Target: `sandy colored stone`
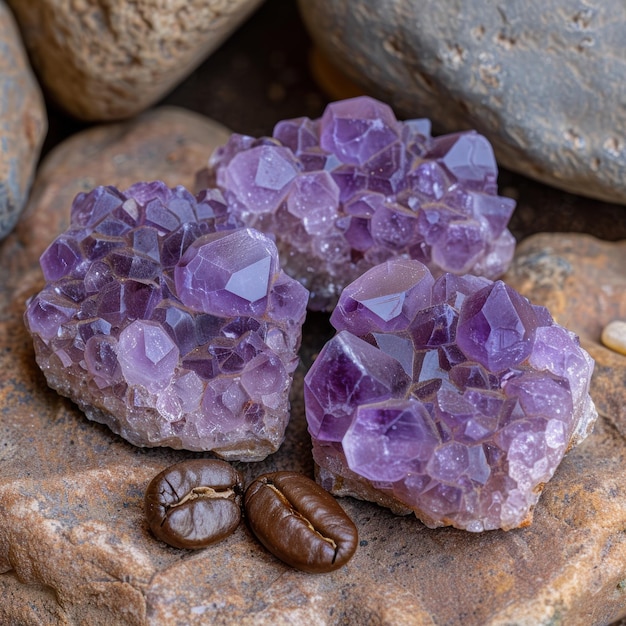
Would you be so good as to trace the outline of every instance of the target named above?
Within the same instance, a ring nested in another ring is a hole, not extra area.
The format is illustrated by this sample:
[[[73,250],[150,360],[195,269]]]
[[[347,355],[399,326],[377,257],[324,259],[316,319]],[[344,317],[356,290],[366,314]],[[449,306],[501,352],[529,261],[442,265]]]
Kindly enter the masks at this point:
[[[602,344],[616,352],[626,356],[626,321],[618,320],[613,320],[606,325],[603,330],[601,336],[601,340]]]
[[[608,348],[601,343],[602,330],[610,321],[626,319],[626,241],[606,242],[587,235],[562,233],[534,234],[519,245],[512,265],[504,279],[534,302],[548,307],[556,321],[579,335],[582,345],[596,361],[593,379],[592,396],[599,413],[612,423],[622,436],[626,437],[626,356]]]
[[[486,3],[479,0],[424,0],[329,0],[322,2],[298,1],[302,16],[315,42],[332,61],[368,92],[390,102],[403,116],[432,118],[438,130],[448,132],[474,127],[491,140],[501,165],[554,186],[583,195],[622,203],[626,202],[626,144],[621,130],[626,124],[626,75],[622,47],[626,5],[616,0],[597,3],[573,3],[560,0],[532,0],[522,3]]]
[[[72,115],[85,120],[117,120],[137,114],[158,100],[190,73],[214,50],[261,4],[262,0],[139,0],[128,2],[124,0],[7,0],[16,15],[35,68],[42,82],[55,100]]]
[[[260,547],[243,524],[223,542],[198,552],[179,551],[153,539],[143,518],[143,493],[152,476],[173,462],[202,455],[181,451],[136,448],[85,417],[70,402],[49,390],[35,364],[31,341],[22,323],[24,300],[41,282],[36,257],[68,220],[70,191],[110,176],[113,184],[124,186],[129,177],[144,178],[151,172],[171,182],[190,183],[192,161],[221,141],[214,125],[175,110],[154,111],[132,123],[86,131],[52,153],[45,163],[24,222],[0,247],[0,267],[22,267],[22,278],[0,288],[0,594],[0,624],[172,625],[203,624],[281,625],[286,624],[343,624],[505,626],[600,626],[626,615],[626,444],[611,423],[612,416],[600,419],[593,434],[565,459],[545,489],[530,528],[474,534],[452,529],[427,529],[412,516],[398,517],[380,507],[348,498],[339,500],[359,528],[360,545],[353,559],[343,568],[327,575],[309,575],[289,568]],[[298,371],[292,394],[292,418],[284,444],[276,454],[257,464],[237,464],[247,483],[263,472],[288,469],[312,475],[313,467],[302,401],[303,367]],[[329,334],[326,317],[313,313],[308,320],[303,362],[308,365]],[[77,180],[72,181],[67,159],[73,155]],[[116,154],[125,156],[116,167]]]
[[[14,19],[7,5],[0,0],[0,239],[6,236],[15,225],[26,203],[40,152],[41,146],[47,130],[47,116],[41,92],[33,74]]]

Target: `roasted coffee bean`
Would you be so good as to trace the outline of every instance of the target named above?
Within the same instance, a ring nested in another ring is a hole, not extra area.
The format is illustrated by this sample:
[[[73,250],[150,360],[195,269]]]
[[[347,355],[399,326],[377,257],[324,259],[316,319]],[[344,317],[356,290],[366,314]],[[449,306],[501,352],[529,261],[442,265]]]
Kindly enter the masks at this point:
[[[156,537],[174,547],[190,549],[199,549],[224,538],[235,530],[241,519],[242,478],[239,472],[226,462],[212,459],[197,459],[180,462],[167,468],[156,476],[150,483],[145,494],[145,514],[151,530]]]
[[[293,567],[311,573],[330,572],[345,565],[355,552],[358,541],[358,533],[355,525],[335,499],[328,492],[304,475],[294,472],[283,471],[262,475],[251,483],[244,496],[244,507],[248,524],[254,534],[265,547],[276,556]]]

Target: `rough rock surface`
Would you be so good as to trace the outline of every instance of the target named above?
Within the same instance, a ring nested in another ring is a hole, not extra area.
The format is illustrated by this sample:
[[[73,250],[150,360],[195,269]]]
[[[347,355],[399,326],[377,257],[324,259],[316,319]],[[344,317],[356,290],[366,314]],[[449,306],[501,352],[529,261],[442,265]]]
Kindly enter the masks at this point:
[[[393,104],[398,111],[409,117],[428,116],[444,131],[475,128],[493,143],[499,162],[506,167],[574,193],[622,203],[626,201],[626,144],[619,130],[626,124],[626,111],[619,104],[626,96],[626,73],[619,47],[626,18],[626,6],[616,0],[600,3],[531,0],[523,5],[489,4],[475,0],[461,3],[457,0],[410,2],[406,0],[309,2],[300,0],[301,13],[315,41],[339,67],[371,93]]]
[[[0,239],[6,236],[15,225],[26,203],[42,143],[47,129],[47,117],[41,93],[32,72],[15,22],[6,4],[0,0],[0,217]]]
[[[626,490],[626,444],[608,419],[602,417],[587,441],[569,454],[544,492],[531,527],[506,533],[498,531],[474,535],[453,529],[429,530],[411,517],[399,518],[380,507],[350,499],[339,500],[357,524],[361,540],[356,555],[346,567],[327,575],[313,576],[292,570],[264,551],[243,525],[226,541],[194,554],[170,548],[152,538],[143,519],[143,492],[152,477],[172,462],[200,455],[188,452],[135,448],[97,424],[89,423],[71,403],[48,389],[35,364],[31,341],[21,321],[25,299],[40,281],[36,258],[67,221],[67,195],[103,180],[122,187],[150,172],[170,184],[189,184],[190,158],[204,163],[204,150],[224,140],[215,126],[172,110],[152,112],[133,123],[87,131],[59,147],[46,161],[24,221],[0,247],[0,567],[0,624],[104,624],[108,626],[198,624],[374,623],[400,625],[462,624],[475,626],[558,624],[599,626],[626,615]],[[302,403],[300,372],[293,391],[293,416],[282,449],[262,463],[238,466],[249,480],[263,472],[287,469],[313,473]],[[308,364],[327,334],[322,316],[312,316],[304,358]],[[607,384],[623,395],[621,380],[607,372]]]
[[[587,235],[555,233],[534,235],[521,243],[512,266],[504,279],[526,296],[533,295],[534,302],[548,307],[557,322],[571,329],[580,336],[581,344],[596,361],[592,394],[599,413],[609,419],[622,436],[626,438],[626,407],[623,384],[626,379],[626,356],[608,348],[601,343],[601,336],[604,326],[613,320],[626,320],[626,241],[606,242]],[[623,385],[616,384],[620,379]]]
[[[262,0],[176,0],[169,2],[142,0],[131,2],[104,0],[8,0],[17,18],[37,72],[51,94],[63,108],[76,117],[87,120],[114,120],[132,116],[155,102],[186,76],[211,52],[260,4]]]

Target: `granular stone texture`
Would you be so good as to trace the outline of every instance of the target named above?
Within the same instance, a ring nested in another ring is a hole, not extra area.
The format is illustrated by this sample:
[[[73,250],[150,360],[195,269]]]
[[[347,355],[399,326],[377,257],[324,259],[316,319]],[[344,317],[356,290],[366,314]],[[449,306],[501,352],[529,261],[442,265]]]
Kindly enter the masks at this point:
[[[305,378],[305,397],[308,423],[321,484],[331,491],[351,492],[345,483],[355,483],[354,494],[383,503],[384,498],[394,510],[410,509],[429,527],[448,525],[475,532],[528,525],[543,485],[552,477],[565,452],[588,435],[598,415],[588,392],[594,364],[573,333],[554,323],[547,309],[534,305],[503,282],[474,277],[445,274],[435,280],[425,266],[414,260],[394,259],[371,269],[345,289],[330,320],[339,333],[324,347]]]
[[[26,203],[37,163],[41,146],[47,130],[47,118],[42,95],[29,65],[27,56],[22,44],[17,26],[10,11],[4,2],[0,0],[0,217],[0,239],[4,238],[14,227]]]
[[[285,271],[302,282],[311,292],[310,309],[327,310],[334,305],[343,287],[372,266],[395,256],[415,258],[427,264],[434,272],[473,273],[496,278],[507,269],[516,243],[506,227],[516,202],[497,195],[497,167],[489,141],[472,131],[431,138],[429,120],[398,121],[389,106],[368,97],[358,97],[329,104],[320,119],[300,118],[278,122],[271,137],[255,138],[236,134],[210,158],[209,171],[198,176],[198,185],[216,184],[222,189],[233,213],[247,225],[275,235]]]
[[[156,102],[185,77],[213,51],[261,4],[261,0],[171,0],[165,3],[158,0],[137,0],[133,2],[101,0],[7,0],[15,14],[38,75],[52,97],[69,113],[83,120],[115,120],[135,115]]]
[[[473,127],[489,139],[502,166],[570,192],[623,204],[626,200],[626,143],[620,130],[626,125],[626,110],[620,105],[626,97],[626,72],[621,51],[622,34],[626,20],[626,5],[618,0],[573,3],[557,0],[496,4],[475,0],[425,0],[419,3],[406,0],[336,0],[325,2],[299,1],[300,12],[313,39],[327,57],[371,95],[383,98],[405,115],[429,115],[438,133]]]
[[[86,194],[79,194],[73,202],[70,227],[47,248],[40,261],[47,287],[29,301],[24,319],[34,339],[37,361],[52,388],[74,400],[92,420],[103,422],[133,444],[148,446],[164,445],[193,450],[211,450],[228,459],[258,460],[275,451],[282,441],[289,414],[288,392],[297,356],[309,292],[280,270],[275,243],[257,231],[236,227],[219,190],[205,190],[195,198],[182,186],[171,189],[161,182],[137,183],[123,193],[112,187],[99,187]]]

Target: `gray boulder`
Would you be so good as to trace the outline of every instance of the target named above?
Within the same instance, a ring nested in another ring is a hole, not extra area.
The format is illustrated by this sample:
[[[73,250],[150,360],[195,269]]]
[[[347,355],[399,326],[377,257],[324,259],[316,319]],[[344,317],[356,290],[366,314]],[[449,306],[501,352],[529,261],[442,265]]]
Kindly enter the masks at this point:
[[[410,117],[430,117],[441,132],[473,127],[491,139],[501,165],[567,191],[609,201],[626,203],[626,4],[617,0],[595,3],[554,0],[515,0],[503,3],[462,0],[327,0],[316,2],[299,0],[302,16],[316,44],[351,78],[371,93],[390,102],[400,114]]]
[[[14,227],[25,204],[39,156],[41,145],[47,129],[47,119],[45,107],[39,87],[35,80],[15,22],[9,9],[4,2],[0,0],[0,239],[4,238]]]

